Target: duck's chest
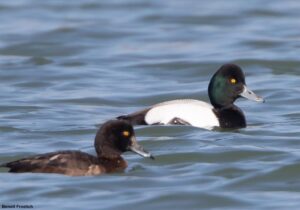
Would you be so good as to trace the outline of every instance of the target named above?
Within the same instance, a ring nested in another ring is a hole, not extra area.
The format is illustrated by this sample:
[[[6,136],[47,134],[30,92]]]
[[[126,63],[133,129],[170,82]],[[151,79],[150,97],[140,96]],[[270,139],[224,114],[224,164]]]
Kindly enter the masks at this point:
[[[122,158],[102,158],[100,161],[101,165],[105,168],[105,172],[108,173],[120,171],[122,171],[127,168],[128,165],[126,161]]]
[[[232,107],[230,108],[218,110],[215,110],[215,112],[218,118],[220,123],[220,127],[225,128],[242,128],[246,127],[246,120],[244,115],[242,111],[237,107]]]

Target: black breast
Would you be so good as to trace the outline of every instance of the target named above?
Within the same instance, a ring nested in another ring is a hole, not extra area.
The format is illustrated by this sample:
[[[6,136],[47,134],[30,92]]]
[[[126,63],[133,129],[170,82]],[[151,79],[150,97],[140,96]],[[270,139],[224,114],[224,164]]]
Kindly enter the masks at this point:
[[[245,117],[243,113],[238,107],[234,106],[232,106],[228,107],[219,109],[214,109],[214,111],[216,114],[219,120],[220,126],[222,128],[242,128],[246,127],[246,121]]]

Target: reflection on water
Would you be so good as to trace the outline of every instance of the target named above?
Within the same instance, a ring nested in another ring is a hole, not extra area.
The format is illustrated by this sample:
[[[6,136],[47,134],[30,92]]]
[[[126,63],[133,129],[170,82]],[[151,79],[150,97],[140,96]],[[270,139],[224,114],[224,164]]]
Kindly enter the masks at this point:
[[[249,127],[236,131],[210,131],[189,127],[156,126],[150,127],[137,127],[137,136],[143,145],[153,152],[156,157],[155,161],[145,159],[129,154],[124,154],[130,165],[124,173],[110,174],[99,177],[78,177],[72,178],[58,175],[36,174],[8,174],[5,169],[1,169],[1,204],[28,204],[37,209],[64,208],[87,209],[151,209],[156,208],[172,209],[176,208],[202,209],[298,209],[299,203],[300,180],[299,102],[300,83],[299,36],[300,3],[296,1],[255,1],[251,4],[240,1],[148,1],[125,0],[121,1],[41,1],[22,0],[0,2],[1,31],[0,36],[0,163],[29,155],[59,150],[78,149],[94,154],[93,141],[97,127],[108,119],[143,108],[161,101],[179,98],[193,98],[208,101],[207,90],[209,79],[219,66],[228,62],[234,62],[245,70],[247,83],[252,90],[266,98],[266,104],[257,104],[241,99],[237,103],[245,112]]]

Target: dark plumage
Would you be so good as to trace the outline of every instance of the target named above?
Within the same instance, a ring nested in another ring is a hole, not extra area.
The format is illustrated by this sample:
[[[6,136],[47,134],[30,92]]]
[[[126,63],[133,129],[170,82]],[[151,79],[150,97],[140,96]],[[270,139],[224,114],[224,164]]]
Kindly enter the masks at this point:
[[[97,157],[80,151],[60,151],[38,155],[26,158],[3,164],[0,166],[10,168],[9,172],[20,173],[26,172],[43,173],[55,173],[73,176],[100,175],[101,174],[124,170],[127,166],[127,162],[121,157],[122,152],[132,151],[145,157],[153,158],[151,154],[145,151],[141,146],[137,144],[132,126],[128,122],[120,120],[112,120],[107,122],[99,129],[95,138],[94,145],[97,153]]]

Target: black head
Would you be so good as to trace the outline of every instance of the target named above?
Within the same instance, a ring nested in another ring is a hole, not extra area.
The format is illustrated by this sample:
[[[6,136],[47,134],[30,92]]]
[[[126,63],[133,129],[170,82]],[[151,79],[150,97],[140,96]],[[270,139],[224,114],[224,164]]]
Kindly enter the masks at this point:
[[[248,89],[245,82],[245,77],[243,72],[241,68],[234,64],[226,64],[221,66],[219,70],[215,73],[210,81],[208,92],[211,103],[215,108],[220,108],[228,106],[233,104],[236,99],[242,96],[243,97],[260,102],[263,102],[263,99]]]
[[[98,156],[105,156],[107,157],[118,156],[127,151],[132,151],[141,155],[145,157],[152,157],[152,155],[146,151],[137,143],[132,125],[126,121],[122,120],[112,120],[103,124],[98,131],[96,136],[94,145]]]

